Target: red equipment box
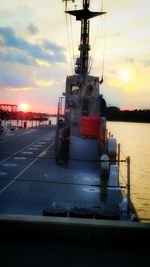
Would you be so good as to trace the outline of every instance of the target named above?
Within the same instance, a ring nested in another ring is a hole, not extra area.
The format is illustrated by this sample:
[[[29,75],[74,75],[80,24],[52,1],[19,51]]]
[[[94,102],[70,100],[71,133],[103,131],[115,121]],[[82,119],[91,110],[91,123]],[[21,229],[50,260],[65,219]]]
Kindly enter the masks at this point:
[[[100,134],[100,117],[96,116],[92,116],[86,117],[88,116],[83,116],[82,119],[80,129],[80,134],[83,136],[89,137],[98,138]]]

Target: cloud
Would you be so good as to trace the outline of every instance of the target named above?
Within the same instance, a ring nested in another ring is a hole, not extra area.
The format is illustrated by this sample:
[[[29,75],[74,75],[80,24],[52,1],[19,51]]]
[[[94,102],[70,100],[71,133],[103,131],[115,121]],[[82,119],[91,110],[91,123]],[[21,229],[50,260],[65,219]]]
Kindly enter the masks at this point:
[[[125,57],[125,61],[128,63],[134,63],[134,58],[132,57]]]
[[[60,46],[53,42],[47,41],[49,40],[44,40],[43,43],[43,48],[46,49],[46,50],[51,52],[52,50],[54,53],[54,55],[53,56],[56,61],[59,59],[63,61],[61,62],[65,62],[65,57],[63,53],[62,53],[65,49],[64,47]]]
[[[56,52],[60,52],[58,51],[63,50],[65,49],[63,47],[58,45],[53,42],[47,41],[49,40],[44,40],[43,43],[43,47],[47,50],[52,50]]]
[[[43,88],[44,87],[50,87],[57,82],[53,81],[55,80],[37,80],[36,83],[38,86]]]
[[[145,60],[144,65],[146,67],[150,67],[150,60]]]
[[[66,60],[66,58],[64,54],[64,49],[56,44],[55,43],[51,43],[48,41],[42,41],[41,44],[34,44],[30,43],[24,39],[20,37],[17,37],[14,32],[10,27],[4,27],[6,28],[0,27],[0,37],[1,43],[0,41],[0,46],[11,48],[15,48],[15,49],[19,50],[20,54],[22,52],[26,53],[26,54],[29,60],[29,56],[36,60],[43,60],[49,63],[56,63],[65,62]]]
[[[10,88],[9,90],[14,92],[15,91],[29,91],[34,89],[30,87],[27,87],[23,88],[25,87],[22,87],[18,88]]]
[[[28,32],[31,34],[35,35],[39,30],[37,26],[32,23],[30,23],[27,28]]]
[[[0,79],[0,90],[2,91],[6,89],[17,88],[27,88],[31,87],[34,88],[35,86],[35,84],[33,80],[33,74],[34,68],[30,65],[27,69],[26,65],[21,65],[17,63],[10,64],[9,62],[5,62],[2,64],[0,64],[0,74],[1,72]]]
[[[35,61],[30,57],[22,54],[18,54],[14,51],[11,51],[11,53],[7,52],[8,53],[4,52],[2,52],[4,53],[0,52],[0,60],[7,62],[16,62],[26,65],[30,65],[35,64]]]

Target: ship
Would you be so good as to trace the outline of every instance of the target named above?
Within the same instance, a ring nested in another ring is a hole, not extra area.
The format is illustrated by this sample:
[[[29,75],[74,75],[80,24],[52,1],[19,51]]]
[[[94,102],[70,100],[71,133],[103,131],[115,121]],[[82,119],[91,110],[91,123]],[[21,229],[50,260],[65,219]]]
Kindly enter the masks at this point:
[[[57,122],[55,150],[56,165],[54,172],[59,175],[61,169],[63,177],[68,177],[76,183],[84,184],[86,180],[89,181],[89,186],[96,185],[93,189],[87,186],[86,190],[97,191],[99,195],[97,200],[86,201],[86,199],[81,201],[77,193],[75,204],[70,198],[72,204],[66,203],[65,208],[70,208],[69,215],[78,217],[106,219],[127,220],[139,220],[130,197],[130,157],[127,157],[124,161],[127,167],[127,180],[124,186],[120,185],[120,181],[119,177],[120,171],[120,149],[115,138],[107,131],[106,106],[106,102],[101,92],[101,85],[103,82],[103,77],[92,76],[89,72],[89,54],[91,49],[90,44],[90,20],[98,16],[103,16],[107,14],[103,10],[99,12],[93,12],[89,10],[90,1],[83,1],[83,8],[79,10],[67,10],[67,0],[66,5],[65,13],[76,18],[76,21],[80,21],[80,43],[78,48],[79,52],[79,56],[75,62],[74,75],[68,75],[66,79],[66,86],[65,91],[59,99],[57,117]],[[50,208],[43,214],[51,214]],[[59,210],[60,203],[55,207]],[[62,109],[64,100],[64,112]],[[124,196],[123,191],[127,191]],[[56,208],[52,207],[53,211]]]
[[[106,106],[106,102],[101,92],[101,85],[103,81],[103,76],[100,78],[89,74],[90,29],[90,20],[97,16],[102,16],[106,14],[103,10],[98,12],[90,11],[90,0],[82,0],[82,9],[67,10],[67,0],[65,0],[65,13],[75,17],[81,24],[79,51],[80,56],[76,59],[74,74],[66,76],[66,86],[64,94],[59,97],[56,127],[51,126],[42,131],[51,130],[51,139],[45,137],[44,142],[40,142],[40,145],[35,144],[34,150],[43,143],[53,139],[54,142],[49,145],[48,154],[48,166],[44,163],[45,168],[49,170],[46,176],[48,180],[47,188],[43,192],[43,185],[39,186],[35,199],[38,201],[37,193],[41,194],[41,198],[48,199],[48,205],[40,207],[41,211],[41,215],[34,213],[35,207],[30,207],[34,214],[13,214],[15,215],[5,214],[0,216],[1,242],[1,252],[3,252],[2,260],[15,266],[50,266],[96,266],[110,266],[114,265],[123,266],[142,266],[147,266],[148,254],[148,249],[145,245],[146,240],[148,241],[150,230],[149,223],[144,223],[140,221],[134,205],[131,200],[130,183],[130,157],[128,156],[125,160],[121,160],[120,155],[120,148],[115,137],[107,131]],[[126,164],[127,168],[127,180],[125,185],[120,184],[120,163]],[[37,168],[37,177],[43,170]],[[38,159],[35,159],[28,165],[30,166]],[[20,176],[16,175],[14,182]],[[12,183],[11,181],[2,191]],[[34,206],[35,200],[30,202]],[[32,189],[36,186],[33,182]],[[12,255],[12,257],[6,257],[6,255]],[[45,202],[41,200],[40,205]],[[31,174],[32,178],[36,174]]]

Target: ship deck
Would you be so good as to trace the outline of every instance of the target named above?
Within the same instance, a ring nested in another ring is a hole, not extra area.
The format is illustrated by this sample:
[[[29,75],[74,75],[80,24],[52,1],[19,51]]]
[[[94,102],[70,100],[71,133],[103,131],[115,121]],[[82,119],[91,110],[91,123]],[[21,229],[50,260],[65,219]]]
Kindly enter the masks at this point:
[[[93,212],[98,211],[99,213],[119,213],[119,204],[122,198],[122,192],[117,188],[111,186],[111,180],[109,183],[110,187],[107,189],[104,184],[100,186],[100,172],[99,163],[75,160],[69,161],[68,165],[57,165],[54,156],[54,146],[55,126],[42,126],[32,129],[20,130],[13,135],[1,137],[0,142],[1,151],[0,156],[0,214],[37,215],[42,215],[44,209],[51,207],[62,207],[67,209],[67,217],[69,213],[69,210],[75,207],[80,209],[91,209]]]
[[[100,264],[107,266],[133,266],[135,263],[138,266],[147,266],[148,256],[148,247],[144,245],[149,237],[149,225],[135,222],[114,221],[106,220],[72,218],[50,217],[43,216],[43,209],[51,206],[55,207],[62,206],[69,210],[72,207],[96,208],[116,210],[117,206],[117,202],[120,198],[121,194],[119,190],[112,188],[106,193],[102,195],[100,184],[99,168],[97,164],[75,161],[70,162],[69,166],[59,165],[56,164],[54,158],[54,143],[55,127],[45,127],[23,130],[17,132],[12,135],[0,137],[0,227],[1,231],[0,254],[2,266],[36,266],[60,266],[60,264],[64,266],[100,266]],[[137,240],[142,241],[137,246]]]

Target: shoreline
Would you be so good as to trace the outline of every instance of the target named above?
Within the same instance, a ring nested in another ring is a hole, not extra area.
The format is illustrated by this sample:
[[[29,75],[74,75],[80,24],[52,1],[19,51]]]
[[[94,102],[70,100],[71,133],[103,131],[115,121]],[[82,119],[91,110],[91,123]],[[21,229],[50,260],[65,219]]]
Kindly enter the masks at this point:
[[[107,121],[114,122],[122,122],[135,123],[139,123],[150,124],[150,121],[139,121],[125,120],[119,120],[113,119],[115,120],[107,119]]]

